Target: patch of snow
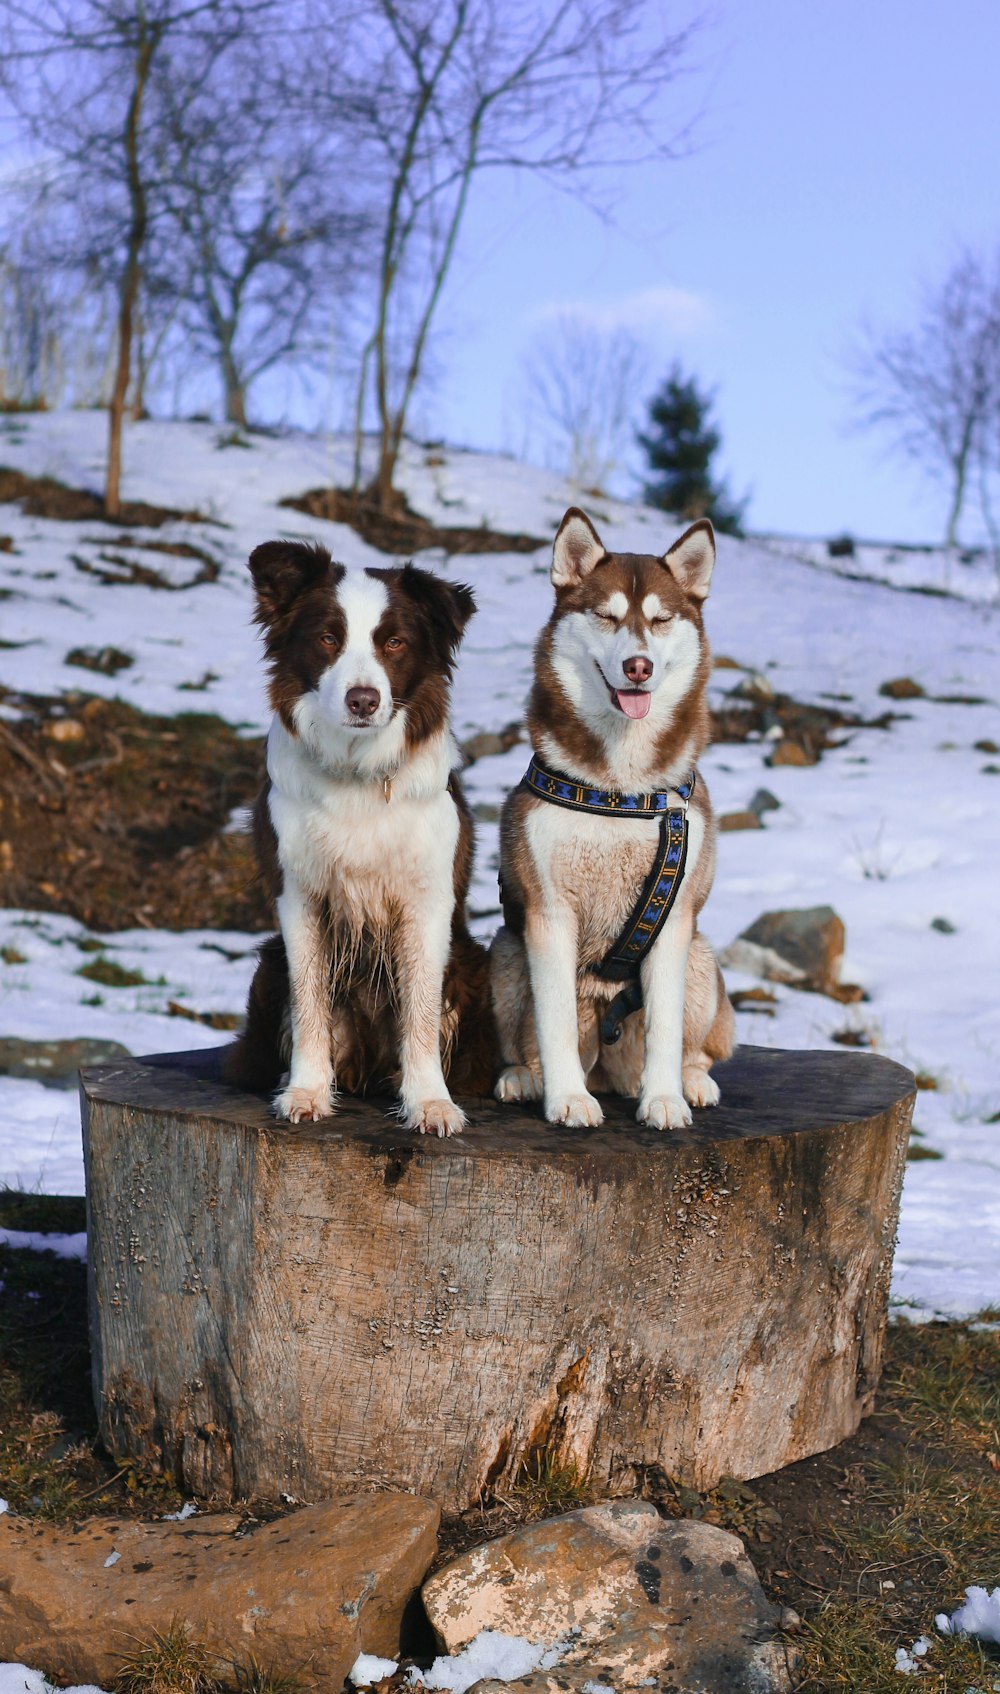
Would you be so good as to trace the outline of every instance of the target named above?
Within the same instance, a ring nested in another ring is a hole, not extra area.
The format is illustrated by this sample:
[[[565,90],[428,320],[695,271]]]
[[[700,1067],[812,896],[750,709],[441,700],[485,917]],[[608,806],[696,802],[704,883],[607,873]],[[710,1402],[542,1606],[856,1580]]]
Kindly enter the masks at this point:
[[[58,1257],[85,1261],[87,1256],[87,1238],[85,1232],[71,1233],[45,1233],[29,1231],[21,1231],[0,1227],[0,1245],[15,1250],[29,1250],[39,1252],[50,1252]]]
[[[908,1651],[902,1647],[895,1651],[895,1668],[898,1672],[908,1675],[918,1673],[924,1668],[920,1662],[925,1656],[931,1644],[929,1637],[921,1636]]]
[[[990,1593],[984,1587],[972,1585],[966,1588],[966,1602],[951,1614],[938,1614],[935,1619],[935,1627],[943,1634],[971,1634],[995,1645],[1000,1645],[1000,1585]]]
[[[348,1673],[348,1680],[357,1688],[369,1687],[381,1680],[394,1674],[398,1668],[397,1661],[361,1653]]]
[[[104,1568],[110,1568],[117,1564],[120,1560],[122,1555],[118,1550],[113,1550],[104,1561]]]
[[[9,1509],[9,1504],[7,1500],[0,1498],[0,1515],[7,1513]]]
[[[192,1501],[187,1501],[178,1512],[163,1514],[163,1521],[171,1521],[184,1522],[197,1513],[198,1508],[196,1502]]]
[[[21,1663],[0,1663],[0,1694],[57,1694],[56,1688],[45,1679],[41,1672],[30,1668]],[[104,1691],[93,1685],[77,1685],[71,1688],[59,1690],[59,1694],[104,1694]]]
[[[567,1645],[564,1641],[548,1646],[491,1630],[483,1630],[459,1654],[438,1657],[427,1672],[412,1670],[408,1673],[411,1682],[429,1689],[447,1689],[453,1694],[463,1694],[477,1681],[488,1678],[503,1681],[513,1681],[538,1669],[549,1669],[559,1663]]]

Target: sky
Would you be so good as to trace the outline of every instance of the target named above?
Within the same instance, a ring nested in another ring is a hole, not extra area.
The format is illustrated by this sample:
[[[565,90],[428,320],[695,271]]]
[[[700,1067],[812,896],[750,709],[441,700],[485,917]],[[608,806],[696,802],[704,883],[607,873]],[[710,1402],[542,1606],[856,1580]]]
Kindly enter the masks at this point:
[[[601,326],[625,325],[640,334],[649,349],[650,388],[675,357],[715,391],[725,466],[735,493],[751,493],[747,523],[756,530],[916,541],[940,539],[947,505],[943,488],[892,455],[877,437],[853,430],[845,358],[862,322],[901,328],[915,315],[922,284],[936,281],[961,245],[1000,249],[1000,3],[979,0],[840,0],[821,6],[798,0],[720,0],[696,42],[692,73],[664,102],[683,119],[700,107],[693,148],[679,161],[632,167],[614,182],[614,222],[609,224],[529,178],[480,180],[443,310],[436,352],[440,375],[417,420],[453,442],[518,451],[523,447],[523,369],[534,340],[560,309],[575,308]],[[977,538],[972,514],[964,538]]]

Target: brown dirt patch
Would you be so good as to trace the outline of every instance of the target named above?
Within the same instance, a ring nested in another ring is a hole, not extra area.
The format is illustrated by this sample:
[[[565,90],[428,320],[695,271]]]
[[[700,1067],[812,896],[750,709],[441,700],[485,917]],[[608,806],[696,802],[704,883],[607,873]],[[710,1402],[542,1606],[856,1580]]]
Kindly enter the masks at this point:
[[[244,738],[215,716],[193,713],[167,718],[150,717],[121,702],[67,695],[60,700],[16,698],[26,717],[16,724],[0,723],[0,900],[5,906],[66,913],[96,929],[113,930],[133,925],[174,929],[205,926],[259,931],[271,926],[267,904],[257,880],[251,843],[244,834],[222,833],[235,807],[252,803],[264,769],[263,742]],[[57,726],[77,725],[71,736]]]
[[[316,517],[349,525],[370,545],[383,552],[402,557],[427,549],[443,549],[448,555],[532,552],[548,544],[545,540],[522,533],[502,533],[483,527],[437,526],[414,511],[402,495],[396,494],[393,513],[387,514],[363,495],[337,488],[320,488],[280,501],[281,505]]]
[[[778,747],[799,750],[800,758],[786,756],[773,762],[815,764],[824,750],[843,744],[851,731],[861,728],[889,729],[898,714],[887,711],[872,719],[834,705],[807,704],[781,693],[756,694],[751,686],[745,686],[712,705],[712,741],[719,743],[739,743],[754,737],[764,737],[777,727],[783,733]]]
[[[34,477],[13,468],[0,466],[0,504],[17,503],[25,514],[60,521],[100,521],[123,527],[158,527],[172,521],[207,523],[208,519],[197,511],[181,511],[143,502],[123,502],[119,515],[113,519],[106,514],[103,499],[90,491],[70,487],[51,477]]]

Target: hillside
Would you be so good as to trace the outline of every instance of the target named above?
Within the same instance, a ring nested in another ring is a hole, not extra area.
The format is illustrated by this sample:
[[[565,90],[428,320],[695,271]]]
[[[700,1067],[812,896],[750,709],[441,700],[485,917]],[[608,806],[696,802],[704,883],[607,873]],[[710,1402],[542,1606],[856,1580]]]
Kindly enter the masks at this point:
[[[82,502],[24,479],[51,478],[73,491],[100,487],[105,418],[83,413],[0,419],[0,484],[0,888],[0,972],[4,1037],[119,1041],[136,1052],[218,1042],[241,1008],[264,912],[252,891],[239,817],[252,789],[266,711],[245,557],[257,542],[279,533],[318,538],[351,566],[387,560],[353,530],[280,503],[348,480],[348,444],[338,439],[252,435],[235,445],[210,424],[142,422],[127,434],[125,500],[147,503],[137,527],[108,526]],[[844,976],[868,997],[851,1004],[775,986],[737,1017],[742,1041],[781,1046],[865,1045],[903,1060],[921,1075],[915,1158],[907,1172],[893,1295],[912,1314],[969,1314],[1000,1303],[1000,912],[994,889],[1000,766],[1000,611],[940,571],[931,595],[923,567],[914,590],[867,578],[864,548],[844,576],[817,551],[723,539],[707,620],[717,662],[712,691],[721,733],[701,767],[719,813],[743,812],[762,788],[777,804],[761,813],[763,827],[727,831],[704,927],[721,948],[765,910],[831,903],[848,927]],[[534,636],[549,607],[548,542],[574,491],[550,475],[502,457],[410,447],[400,480],[412,508],[432,523],[539,538],[536,551],[422,552],[420,561],[473,584],[480,604],[463,649],[454,700],[458,738],[493,737],[521,718]],[[76,1096],[9,1073],[0,1077],[0,1181],[57,1194],[83,1191]],[[495,809],[524,767],[524,745],[478,740],[465,779],[481,825],[472,906],[477,932],[486,939],[497,923]],[[608,543],[661,552],[675,533],[662,514],[598,498],[584,503]],[[750,976],[729,972],[730,991],[760,987]],[[883,693],[885,683],[905,678],[914,686]]]

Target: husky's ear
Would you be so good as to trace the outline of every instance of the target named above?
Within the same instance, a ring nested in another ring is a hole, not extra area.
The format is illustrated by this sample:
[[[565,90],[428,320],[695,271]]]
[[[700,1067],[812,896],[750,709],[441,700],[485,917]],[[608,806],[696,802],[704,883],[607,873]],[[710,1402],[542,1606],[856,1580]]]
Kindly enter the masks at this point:
[[[463,583],[456,584],[408,563],[399,575],[399,585],[406,595],[422,609],[430,631],[435,638],[443,658],[453,654],[461,641],[466,625],[476,609],[475,598],[471,589]]]
[[[710,521],[705,518],[697,521],[676,541],[666,554],[663,561],[684,591],[692,598],[701,601],[707,597],[716,556],[714,529]]]
[[[319,545],[279,540],[261,544],[250,554],[249,565],[257,593],[256,621],[265,626],[280,619],[289,611],[300,594],[324,575],[329,575],[331,582],[338,582],[344,573],[344,566],[334,563],[326,549]]]
[[[564,515],[555,538],[550,576],[554,586],[558,589],[578,585],[605,555],[606,550],[589,519],[579,508],[571,507]]]

